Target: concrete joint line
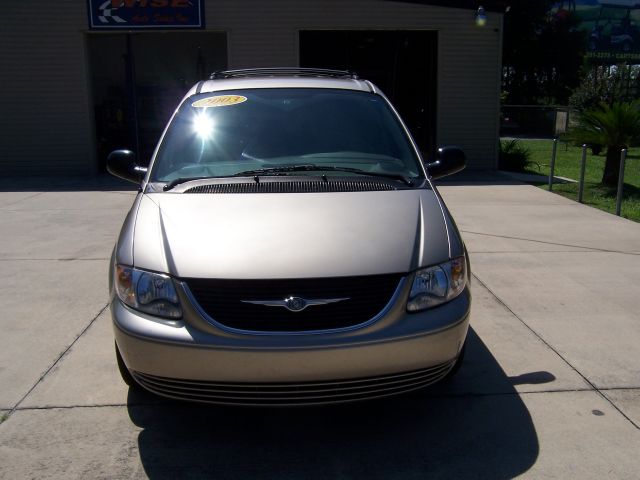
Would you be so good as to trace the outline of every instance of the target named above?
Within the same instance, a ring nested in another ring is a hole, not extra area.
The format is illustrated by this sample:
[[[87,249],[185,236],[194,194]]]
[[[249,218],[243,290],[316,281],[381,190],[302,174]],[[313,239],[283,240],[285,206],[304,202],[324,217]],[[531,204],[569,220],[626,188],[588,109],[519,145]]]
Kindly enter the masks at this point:
[[[638,425],[629,417],[602,392],[607,390],[605,389],[600,389],[594,384],[574,366],[549,343],[531,327],[510,307],[499,297],[493,291],[489,286],[485,283],[474,273],[473,276],[483,287],[487,289],[494,298],[546,346],[552,351],[568,366],[576,373],[590,386],[592,390],[596,392],[608,403],[633,425],[636,429],[640,430],[640,426]]]
[[[106,303],[100,310],[82,330],[71,343],[62,352],[50,366],[46,370],[34,384],[18,402],[11,409],[7,414],[4,423],[5,423],[31,393],[45,378],[49,373],[62,359],[76,343],[88,330],[102,313],[106,310],[110,303]]]
[[[592,254],[605,253],[611,253],[609,252],[604,252],[588,250],[542,250],[520,251],[513,250],[507,251],[479,251],[469,250],[469,254],[507,254],[530,255],[544,253],[550,253],[573,254],[579,253],[581,254],[588,253]]]
[[[430,395],[426,395],[426,397],[431,399],[452,398],[475,398],[494,397],[517,396],[517,397],[528,396],[543,394],[558,394],[571,393],[594,392],[594,388],[577,388],[573,389],[557,389],[534,391],[520,392],[511,390],[509,391],[499,392],[471,393],[473,392]],[[616,388],[605,388],[600,391],[616,391],[622,389]],[[640,390],[640,387],[636,388],[625,388],[621,390]]]
[[[94,258],[0,258],[0,262],[23,261],[36,261],[40,262],[45,261],[99,261],[110,260],[106,257],[102,258]]]
[[[17,204],[24,201],[31,199],[35,197],[43,194],[45,192],[39,192],[34,194],[16,201],[6,204],[1,207],[0,206],[0,211],[8,211],[10,210],[5,210],[6,207]]]
[[[462,230],[459,232],[469,234],[514,240],[550,245],[584,249],[593,252],[616,253],[620,254],[638,256],[640,252],[629,252],[597,248],[579,245],[575,245],[551,242],[540,240],[509,236]]]
[[[154,402],[109,403],[102,404],[70,405],[54,405],[23,407],[16,407],[15,410],[20,412],[35,411],[63,410],[101,408],[148,407],[172,407],[176,406],[189,407],[189,403],[167,399],[163,399],[162,403]],[[502,397],[507,396],[527,396],[545,394],[555,394],[589,392],[595,392],[592,388],[579,388],[575,389],[566,389],[546,390],[526,392],[516,392],[512,391],[479,393],[458,393],[431,395],[426,395],[428,399],[467,398]],[[636,390],[640,390],[640,387],[603,388],[601,391]]]
[[[41,411],[58,410],[88,409],[109,408],[142,407],[173,406],[185,405],[185,402],[176,401],[174,402],[167,400],[166,402],[161,404],[152,402],[142,403],[112,403],[98,404],[76,405],[51,405],[43,406],[21,407],[15,409],[16,412]]]
[[[79,211],[88,212],[105,211],[116,212],[120,212],[122,209],[108,208],[65,208],[47,209],[43,208],[33,209],[10,209],[2,207],[0,211],[16,213],[33,212],[45,213],[50,212],[81,212]],[[33,198],[32,196],[27,198]]]

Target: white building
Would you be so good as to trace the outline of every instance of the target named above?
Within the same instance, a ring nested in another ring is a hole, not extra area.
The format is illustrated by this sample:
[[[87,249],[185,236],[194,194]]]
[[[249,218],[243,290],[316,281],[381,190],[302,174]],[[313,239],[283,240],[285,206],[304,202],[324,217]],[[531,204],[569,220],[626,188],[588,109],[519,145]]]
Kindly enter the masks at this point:
[[[140,159],[147,159],[166,121],[186,89],[215,70],[273,66],[298,66],[349,69],[377,84],[395,103],[424,153],[438,145],[455,144],[465,148],[470,168],[494,168],[497,163],[503,8],[502,2],[485,2],[487,21],[483,27],[476,22],[478,1],[307,0],[190,0],[202,12],[204,28],[186,29],[165,25],[159,29],[141,25],[146,21],[171,21],[171,15],[163,15],[189,3],[184,0],[73,0],[26,0],[7,2],[3,9],[3,27],[0,31],[0,61],[2,80],[0,91],[0,175],[91,174],[102,169],[106,153],[113,148],[139,146]],[[139,8],[142,3],[153,14],[137,16],[138,28],[131,28],[129,8]]]

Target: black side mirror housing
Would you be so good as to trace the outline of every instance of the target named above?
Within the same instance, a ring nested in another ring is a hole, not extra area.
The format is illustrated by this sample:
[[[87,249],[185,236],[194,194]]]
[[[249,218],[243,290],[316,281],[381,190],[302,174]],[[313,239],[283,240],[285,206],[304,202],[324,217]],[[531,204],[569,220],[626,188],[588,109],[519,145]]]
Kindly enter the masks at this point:
[[[107,168],[108,172],[115,176],[134,183],[140,183],[147,171],[147,168],[138,166],[136,162],[135,154],[129,150],[115,150],[108,155],[107,160]]]
[[[432,179],[437,179],[445,176],[454,174],[464,169],[466,165],[466,156],[462,149],[452,146],[447,146],[438,148],[436,161],[427,164],[427,169],[428,173]]]

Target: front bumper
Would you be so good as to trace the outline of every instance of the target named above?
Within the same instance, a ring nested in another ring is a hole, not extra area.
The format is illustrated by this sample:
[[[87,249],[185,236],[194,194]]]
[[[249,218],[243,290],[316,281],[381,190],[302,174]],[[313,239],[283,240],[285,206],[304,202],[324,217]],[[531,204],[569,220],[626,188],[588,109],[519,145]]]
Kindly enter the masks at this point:
[[[177,398],[217,403],[256,404],[285,404],[338,402],[390,395],[422,387],[441,379],[453,366],[467,336],[470,295],[468,288],[459,297],[444,305],[419,313],[407,314],[403,302],[396,302],[382,318],[361,328],[318,334],[246,334],[219,329],[209,323],[203,323],[203,318],[183,300],[185,319],[178,322],[160,321],[128,308],[116,298],[112,299],[111,308],[117,344],[125,363],[138,383],[157,394]]]

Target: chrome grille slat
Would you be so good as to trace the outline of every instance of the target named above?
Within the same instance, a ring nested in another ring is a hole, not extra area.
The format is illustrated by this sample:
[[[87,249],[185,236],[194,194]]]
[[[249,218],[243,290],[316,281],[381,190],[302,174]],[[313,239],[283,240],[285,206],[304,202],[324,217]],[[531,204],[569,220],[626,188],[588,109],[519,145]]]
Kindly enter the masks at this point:
[[[373,389],[363,392],[345,394],[338,392],[332,395],[312,396],[304,396],[304,397],[293,395],[274,398],[272,397],[267,398],[257,394],[254,396],[215,396],[202,393],[186,393],[165,388],[155,388],[151,386],[142,384],[147,389],[155,393],[169,397],[179,399],[191,400],[209,403],[230,404],[259,405],[283,405],[306,404],[336,403],[367,399],[399,394],[424,387],[436,382],[440,378],[433,378],[435,379],[416,382],[393,388],[379,389]]]
[[[224,388],[214,385],[190,384],[167,381],[159,381],[145,376],[143,382],[160,387],[170,387],[178,391],[205,391],[209,393],[226,395],[231,394],[249,394],[259,391],[260,395],[271,396],[279,395],[287,392],[294,391],[300,395],[315,394],[327,392],[355,392],[370,388],[371,384],[357,384],[353,385],[337,384],[321,384],[311,387],[298,387],[294,386],[288,387],[276,387],[265,385],[261,385],[260,387],[247,385],[237,385]],[[427,380],[432,377],[436,377],[443,372],[446,368],[406,378],[390,379],[374,383],[375,386],[390,386],[419,381],[423,380]]]
[[[399,379],[422,375],[431,372],[437,372],[450,367],[450,363],[445,363],[424,369],[392,374],[343,380],[292,382],[249,382],[245,383],[227,382],[212,382],[201,380],[191,380],[170,378],[140,373],[137,374],[147,379],[154,380],[161,382],[170,382],[188,385],[193,385],[212,386],[224,388],[229,387],[236,387],[240,385],[250,388],[301,388],[331,385],[335,386],[368,383],[387,380],[388,379]]]
[[[253,396],[245,395],[210,395],[203,392],[191,392],[187,393],[164,387],[149,389],[158,393],[180,398],[227,403],[240,403],[249,401],[262,404],[302,403],[313,402],[332,402],[347,401],[351,399],[362,399],[382,393],[402,393],[408,388],[418,388],[422,386],[426,386],[433,382],[424,379],[423,381],[415,382],[401,386],[371,389],[364,392],[334,392],[333,394],[317,395],[307,395],[303,396],[289,395],[266,397],[257,394]]]
[[[427,386],[444,377],[454,362],[449,362],[428,369],[392,375],[362,379],[307,383],[302,383],[306,388],[300,388],[299,384],[271,384],[264,383],[243,384],[207,382],[169,379],[133,372],[135,378],[142,386],[155,393],[174,398],[213,403],[256,405],[279,405],[331,403],[352,401],[369,398],[375,398],[398,394]],[[284,385],[289,389],[273,391],[274,386],[282,389]]]

